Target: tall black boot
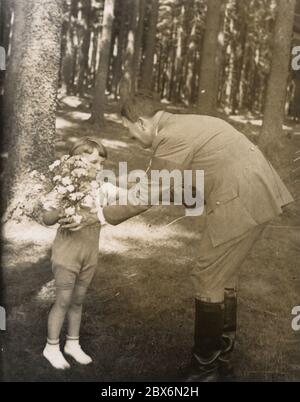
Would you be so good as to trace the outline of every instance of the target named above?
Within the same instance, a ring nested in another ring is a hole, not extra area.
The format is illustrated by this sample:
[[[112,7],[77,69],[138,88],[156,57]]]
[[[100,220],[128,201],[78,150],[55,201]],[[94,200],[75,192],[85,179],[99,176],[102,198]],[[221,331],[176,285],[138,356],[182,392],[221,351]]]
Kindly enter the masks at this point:
[[[231,361],[232,354],[234,347],[236,338],[237,320],[237,291],[233,288],[225,289],[224,306],[224,326],[222,338],[223,344],[222,348],[222,352],[219,358],[220,368],[220,373],[224,379],[234,378],[234,372],[233,367]]]
[[[210,303],[195,299],[195,334],[194,345],[191,364],[187,373],[183,380],[187,382],[212,382],[218,380],[218,368],[219,364],[218,359],[221,353],[222,347],[222,337],[224,322],[224,303]]]

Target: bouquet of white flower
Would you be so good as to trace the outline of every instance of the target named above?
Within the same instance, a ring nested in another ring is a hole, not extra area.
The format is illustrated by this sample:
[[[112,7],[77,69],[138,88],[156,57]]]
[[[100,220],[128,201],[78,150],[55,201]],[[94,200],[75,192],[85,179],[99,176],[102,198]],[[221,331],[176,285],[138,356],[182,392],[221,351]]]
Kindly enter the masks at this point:
[[[49,211],[53,209],[61,209],[67,217],[71,217],[74,222],[80,223],[82,218],[79,212],[83,209],[88,209],[92,212],[96,212],[98,206],[106,204],[106,193],[101,188],[102,183],[99,183],[93,175],[95,172],[92,165],[83,159],[81,155],[70,156],[65,154],[61,159],[54,161],[49,167],[49,171],[47,176],[38,174],[38,172],[32,172],[33,175],[39,175],[42,182],[49,180],[50,182],[51,191],[42,196],[41,200],[43,209]],[[49,184],[45,187],[49,188]]]

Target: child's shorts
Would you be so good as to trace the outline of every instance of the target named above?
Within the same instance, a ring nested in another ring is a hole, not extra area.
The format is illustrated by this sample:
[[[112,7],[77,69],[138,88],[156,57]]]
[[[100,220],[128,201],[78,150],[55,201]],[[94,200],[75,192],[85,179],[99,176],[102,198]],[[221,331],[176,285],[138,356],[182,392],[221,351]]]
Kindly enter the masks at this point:
[[[83,228],[77,231],[71,231],[64,229],[58,229],[57,234],[52,247],[52,268],[55,280],[56,288],[71,289],[75,286],[88,287],[94,275],[98,262],[99,247],[100,225],[97,224]]]

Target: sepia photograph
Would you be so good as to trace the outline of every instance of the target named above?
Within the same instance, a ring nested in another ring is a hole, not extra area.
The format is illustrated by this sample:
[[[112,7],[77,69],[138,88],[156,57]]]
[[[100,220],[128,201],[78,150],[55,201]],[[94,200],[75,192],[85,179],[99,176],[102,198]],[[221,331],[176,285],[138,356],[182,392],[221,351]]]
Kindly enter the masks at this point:
[[[81,382],[98,384],[97,395],[101,397],[201,397],[201,382],[299,382],[300,375],[300,0],[0,0],[0,129],[1,151],[0,382]]]

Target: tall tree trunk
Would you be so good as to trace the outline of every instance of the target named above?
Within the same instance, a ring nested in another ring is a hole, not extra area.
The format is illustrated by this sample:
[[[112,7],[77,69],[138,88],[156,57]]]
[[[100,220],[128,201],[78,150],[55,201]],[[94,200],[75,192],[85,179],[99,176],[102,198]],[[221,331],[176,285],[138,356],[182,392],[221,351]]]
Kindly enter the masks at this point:
[[[131,94],[135,87],[135,83],[132,81],[135,76],[134,67],[134,58],[136,43],[137,20],[139,5],[139,0],[129,0],[130,10],[131,8],[129,19],[129,29],[127,39],[127,43],[123,75],[120,84],[120,97],[122,102],[125,99]]]
[[[139,9],[139,14],[138,25],[136,35],[135,47],[134,54],[134,58],[133,62],[134,64],[133,73],[133,77],[132,79],[135,84],[135,90],[138,86],[138,85],[137,81],[139,69],[141,61],[141,56],[142,42],[144,30],[144,23],[146,7],[146,0],[140,0]]]
[[[200,80],[198,98],[198,111],[202,114],[214,114],[216,109],[218,92],[219,70],[220,66],[218,60],[220,56],[218,36],[219,36],[222,16],[223,15],[222,8],[224,5],[224,0],[209,0],[207,7],[206,27],[201,57]]]
[[[78,29],[78,5],[78,0],[72,0],[71,3],[71,11],[70,16],[71,20],[70,27],[70,42],[72,46],[72,60],[71,81],[71,92],[76,93],[75,83],[76,79],[77,70],[78,48],[79,43],[78,33],[77,29]]]
[[[247,31],[246,22],[245,7],[244,0],[236,0],[238,20],[237,20],[239,31],[239,40],[235,62],[234,71],[235,69],[235,81],[236,85],[233,92],[232,97],[232,111],[235,115],[237,113],[239,108],[241,97],[240,85],[241,81],[243,66],[244,54],[246,45]]]
[[[85,86],[84,85],[85,78],[88,73],[88,69],[89,53],[91,37],[91,29],[90,25],[91,15],[91,0],[83,0],[82,9],[82,17],[84,26],[84,30],[82,43],[80,51],[79,60],[79,64],[80,68],[78,80],[78,86],[77,84],[79,94],[82,96],[84,93]]]
[[[90,64],[91,78],[91,82],[94,82],[96,78],[97,70],[97,55],[99,39],[99,29],[98,27],[93,29],[92,46],[92,52]]]
[[[147,89],[152,89],[153,65],[154,57],[156,45],[156,35],[158,19],[159,11],[159,0],[152,0],[149,27],[146,38],[146,42],[145,59],[143,65],[142,78],[141,83],[141,87]]]
[[[120,82],[122,75],[122,68],[123,56],[124,46],[126,34],[125,35],[126,29],[126,25],[128,13],[127,6],[127,0],[119,0],[120,17],[119,18],[119,27],[117,39],[117,54],[114,65],[113,74],[113,80],[112,85],[115,94],[115,98],[117,98],[119,90],[118,86]]]
[[[58,75],[60,60],[60,49],[62,18],[62,0],[30,0],[24,1],[14,0],[14,7],[15,18],[13,29],[12,50],[7,72],[5,91],[5,114],[6,122],[5,127],[8,144],[8,157],[4,167],[5,206],[7,206],[7,217],[13,217],[16,204],[23,199],[25,193],[30,189],[28,171],[35,169],[45,171],[54,156],[56,97],[57,97]]]
[[[100,126],[104,124],[104,117],[105,95],[106,86],[109,66],[110,54],[112,31],[114,12],[115,0],[105,0],[102,32],[100,44],[100,58],[96,80],[94,92],[94,96],[92,108],[92,112],[91,121],[95,124]]]
[[[294,13],[296,2],[295,0],[278,0],[277,13],[274,31],[273,48],[271,70],[268,82],[266,97],[265,101],[264,116],[262,130],[259,139],[259,146],[270,156],[273,150],[280,146],[280,140],[282,136],[282,127],[284,120],[285,103],[286,99],[287,84],[289,73],[293,27]]]

